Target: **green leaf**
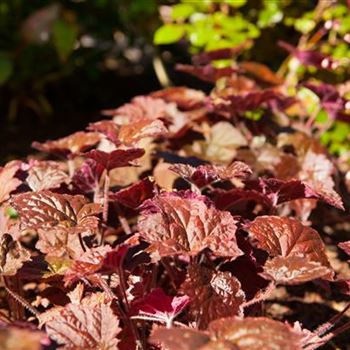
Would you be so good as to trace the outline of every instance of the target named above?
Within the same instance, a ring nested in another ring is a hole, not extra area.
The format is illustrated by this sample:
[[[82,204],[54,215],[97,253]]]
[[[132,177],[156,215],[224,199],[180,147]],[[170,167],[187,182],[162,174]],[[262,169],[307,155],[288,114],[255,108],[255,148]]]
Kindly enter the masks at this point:
[[[278,8],[269,7],[264,9],[260,12],[258,22],[258,26],[261,28],[265,28],[273,25],[280,22],[283,18],[283,12],[278,9]]]
[[[247,2],[247,0],[224,0],[223,2],[228,4],[232,6],[232,7],[236,7],[236,8],[244,6]]]
[[[54,23],[53,30],[53,42],[60,59],[65,62],[73,50],[78,34],[78,30],[75,25],[62,20],[59,20]]]
[[[181,19],[186,19],[190,16],[195,12],[195,8],[192,5],[188,4],[177,4],[172,7],[171,13],[172,19],[176,20]]]
[[[328,114],[324,109],[320,109],[322,110],[317,114],[316,121],[317,122],[322,124],[326,123],[329,119]]]
[[[319,97],[312,91],[311,90],[304,87],[303,87],[297,92],[297,96],[304,106],[309,114],[311,114],[315,112],[319,107],[320,101]]]
[[[314,20],[305,18],[300,18],[295,21],[294,26],[296,30],[304,34],[307,34],[313,30],[316,24]]]
[[[210,28],[200,27],[195,27],[191,26],[189,30],[189,39],[192,45],[197,47],[201,47],[207,44],[207,42],[211,40],[215,40],[214,37],[218,38],[214,31]]]
[[[170,44],[174,43],[178,41],[184,36],[185,32],[185,27],[184,25],[172,24],[167,24],[162,26],[155,32],[154,37],[154,44],[159,45]]]
[[[237,44],[232,42],[232,41],[224,39],[220,39],[218,40],[213,40],[209,41],[205,48],[206,51],[215,50],[217,49],[230,48],[236,45]],[[243,39],[242,41],[238,43],[240,43],[244,41]],[[239,36],[238,34],[237,37]]]
[[[9,57],[8,57],[4,54],[0,54],[0,85],[6,82],[11,75],[13,71],[13,63]]]
[[[19,217],[18,213],[14,208],[9,206],[9,207],[6,208],[6,214],[9,218],[13,219],[17,219]]]

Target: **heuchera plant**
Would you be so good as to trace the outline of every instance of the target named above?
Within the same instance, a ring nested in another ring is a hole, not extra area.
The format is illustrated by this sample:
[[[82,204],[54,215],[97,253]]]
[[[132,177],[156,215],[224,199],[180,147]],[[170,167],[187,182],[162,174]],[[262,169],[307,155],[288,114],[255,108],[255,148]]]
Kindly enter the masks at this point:
[[[312,350],[322,346],[335,336],[350,329],[350,321],[339,323],[350,306],[346,305],[325,323],[312,328],[300,322],[288,322],[282,312],[274,319],[268,309],[278,304],[277,293],[296,286],[316,285],[327,294],[338,288],[349,295],[350,280],[344,276],[334,255],[337,239],[329,233],[331,226],[345,221],[348,195],[344,175],[344,160],[330,154],[318,139],[325,125],[320,124],[305,98],[305,90],[318,96],[324,109],[332,112],[332,118],[343,117],[348,103],[342,89],[306,78],[293,86],[289,71],[278,75],[260,63],[243,61],[229,69],[216,67],[212,60],[232,58],[237,59],[241,49],[221,49],[194,57],[194,66],[179,66],[184,70],[215,84],[210,94],[184,87],[173,87],[135,98],[128,104],[103,113],[111,118],[90,125],[84,130],[58,140],[32,144],[40,153],[6,164],[0,170],[0,263],[1,285],[4,292],[0,294],[0,342],[3,349],[91,349],[244,350]],[[334,69],[332,60],[315,52],[281,43],[293,59],[318,69]],[[338,245],[350,255],[350,241]]]

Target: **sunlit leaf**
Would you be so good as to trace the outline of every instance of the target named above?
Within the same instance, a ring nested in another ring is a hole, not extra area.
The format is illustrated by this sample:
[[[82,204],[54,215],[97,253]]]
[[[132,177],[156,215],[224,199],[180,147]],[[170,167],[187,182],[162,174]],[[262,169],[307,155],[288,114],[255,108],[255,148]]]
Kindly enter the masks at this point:
[[[182,38],[185,33],[185,28],[183,25],[177,24],[166,24],[157,29],[157,30],[154,35],[154,39],[153,40],[156,45],[159,45],[172,44],[178,41]]]

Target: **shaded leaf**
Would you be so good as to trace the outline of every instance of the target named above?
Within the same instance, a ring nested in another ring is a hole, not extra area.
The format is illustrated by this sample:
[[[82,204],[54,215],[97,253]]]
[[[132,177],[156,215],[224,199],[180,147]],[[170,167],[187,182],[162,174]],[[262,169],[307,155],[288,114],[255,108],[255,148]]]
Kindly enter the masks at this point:
[[[141,205],[145,200],[150,198],[154,196],[155,192],[155,183],[148,178],[139,181],[126,188],[119,191],[115,193],[110,194],[109,198],[117,201],[123,205],[131,208],[135,209]]]
[[[54,23],[52,32],[53,34],[53,42],[58,53],[59,57],[62,61],[66,61],[73,50],[78,36],[78,27],[73,23],[66,21],[62,20],[58,20]]]
[[[196,55],[192,58],[194,64],[199,65],[208,63],[212,61],[231,58],[237,55],[242,52],[245,48],[251,44],[250,40],[245,42],[237,46],[229,48],[225,48],[213,50],[206,51]]]
[[[14,65],[11,59],[4,54],[0,52],[0,85],[1,85],[7,81],[13,73]]]
[[[189,181],[193,183],[198,187],[201,188],[213,182],[223,180],[240,179],[244,179],[253,173],[251,170],[245,163],[241,162],[234,162],[227,167],[223,166],[205,165],[201,165],[196,168],[190,165],[186,164],[175,164],[170,167],[170,169],[184,178]]]
[[[21,34],[24,39],[29,42],[41,43],[43,40],[43,33],[48,34],[51,32],[54,21],[58,18],[61,10],[61,7],[59,3],[51,3],[50,5],[40,8],[29,15],[24,21],[21,26]]]
[[[83,253],[83,251],[79,241],[78,235],[70,235],[69,231],[64,229],[56,228],[51,229],[38,229],[38,240],[35,246],[38,249],[47,256],[52,256],[59,257],[68,255],[70,257],[76,257]]]
[[[198,265],[194,266],[189,267],[187,279],[181,286],[180,291],[185,294],[190,298],[190,312],[194,320],[196,320],[198,328],[205,329],[211,321],[219,318],[238,315],[242,316],[243,312],[242,305],[245,300],[245,295],[237,278],[233,276],[230,272],[224,272],[212,270]]]
[[[307,184],[299,180],[290,180],[288,181],[271,178],[267,179],[259,178],[259,180],[247,183],[247,188],[257,191],[264,195],[271,201],[271,205],[274,206],[285,202],[294,200],[299,199],[309,198],[321,200],[340,209],[343,209],[343,206],[340,197],[333,196],[327,195],[323,190],[319,193]]]
[[[76,188],[85,193],[89,193],[98,191],[99,187],[100,180],[104,170],[104,167],[99,163],[92,159],[87,159],[79,169],[75,171],[74,176],[73,174],[72,182]]]
[[[262,90],[258,88],[239,89],[235,88],[236,91],[228,92],[223,95],[219,92],[217,97],[214,95],[211,99],[211,106],[214,111],[228,118],[235,115],[248,111],[252,111],[259,108],[268,107],[272,107],[276,109],[283,110],[285,109],[294,103],[294,99],[284,95],[276,89],[271,88]]]
[[[170,88],[163,89],[155,92],[151,94],[152,97],[165,99],[164,100],[169,103],[175,103],[181,109],[186,110],[190,110],[204,105],[205,98],[205,94],[201,91],[192,89],[185,87],[168,87]]]
[[[66,285],[71,284],[83,278],[87,278],[92,275],[93,275],[102,268],[106,257],[108,253],[112,251],[111,247],[106,245],[95,248],[90,249],[85,252],[75,260],[71,267],[65,272],[65,276],[64,278]]]
[[[4,233],[0,239],[0,274],[4,276],[11,276],[16,274],[18,270],[22,267],[24,262],[31,260],[31,256],[28,250],[22,247],[19,241],[13,239],[11,235]]]
[[[44,332],[38,330],[28,323],[6,324],[0,324],[0,342],[2,350],[42,350],[44,345],[50,345],[50,341]]]
[[[210,82],[214,83],[221,78],[231,76],[232,74],[237,72],[237,69],[232,67],[217,68],[209,64],[202,66],[197,66],[182,64],[176,64],[176,70],[182,72],[190,74],[204,81]]]
[[[278,45],[288,51],[292,55],[298,59],[301,63],[307,66],[313,66],[320,69],[326,69],[333,70],[338,67],[338,63],[329,56],[314,50],[302,50],[298,49],[287,43],[279,40]]]
[[[188,296],[173,297],[167,296],[161,288],[156,288],[150,292],[147,296],[135,303],[134,307],[138,312],[138,314],[150,317],[155,320],[162,322],[168,325],[181,313],[188,304],[190,300]]]
[[[145,153],[144,149],[136,148],[132,149],[118,149],[108,153],[100,150],[92,150],[84,154],[85,156],[94,160],[102,166],[109,171],[115,168],[122,167],[131,166],[130,162],[138,158],[142,157]]]

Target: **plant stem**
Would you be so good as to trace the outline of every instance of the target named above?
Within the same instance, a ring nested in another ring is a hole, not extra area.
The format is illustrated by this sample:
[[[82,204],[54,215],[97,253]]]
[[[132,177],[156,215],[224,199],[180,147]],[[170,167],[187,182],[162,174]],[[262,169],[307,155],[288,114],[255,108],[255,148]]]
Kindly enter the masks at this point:
[[[130,315],[130,307],[126,292],[127,289],[123,267],[123,263],[124,257],[123,257],[118,267],[118,272],[120,283],[120,290],[123,296],[123,298],[125,302],[125,307],[128,315],[129,313]],[[129,321],[131,329],[134,335],[136,344],[137,344],[137,349],[143,350],[142,349],[144,348],[142,342],[139,332],[136,325],[134,324],[133,320],[126,316],[126,319]]]
[[[117,212],[117,216],[120,223],[122,227],[122,228],[127,235],[129,235],[132,233],[131,229],[127,220],[123,214],[118,203],[115,203],[115,207]]]
[[[67,162],[68,168],[69,176],[71,179],[74,173],[75,167],[73,159],[71,159],[69,158]]]
[[[83,240],[81,232],[79,232],[78,235],[80,245],[83,251],[86,252],[86,248]]]
[[[16,292],[10,289],[10,288],[7,283],[6,278],[3,278],[4,283],[4,287],[6,291],[12,298],[29,311],[35,316],[38,317],[40,314],[40,312],[34,308],[31,304]]]
[[[327,332],[335,326],[335,325],[341,318],[350,307],[350,302],[342,311],[334,316],[325,323],[317,328],[314,333],[318,335],[319,336],[321,336]]]
[[[109,171],[106,171],[104,185],[104,189],[103,206],[102,219],[104,224],[107,225],[108,219],[109,199],[109,192],[110,180]],[[104,231],[102,231],[100,245],[102,245],[104,241]]]

